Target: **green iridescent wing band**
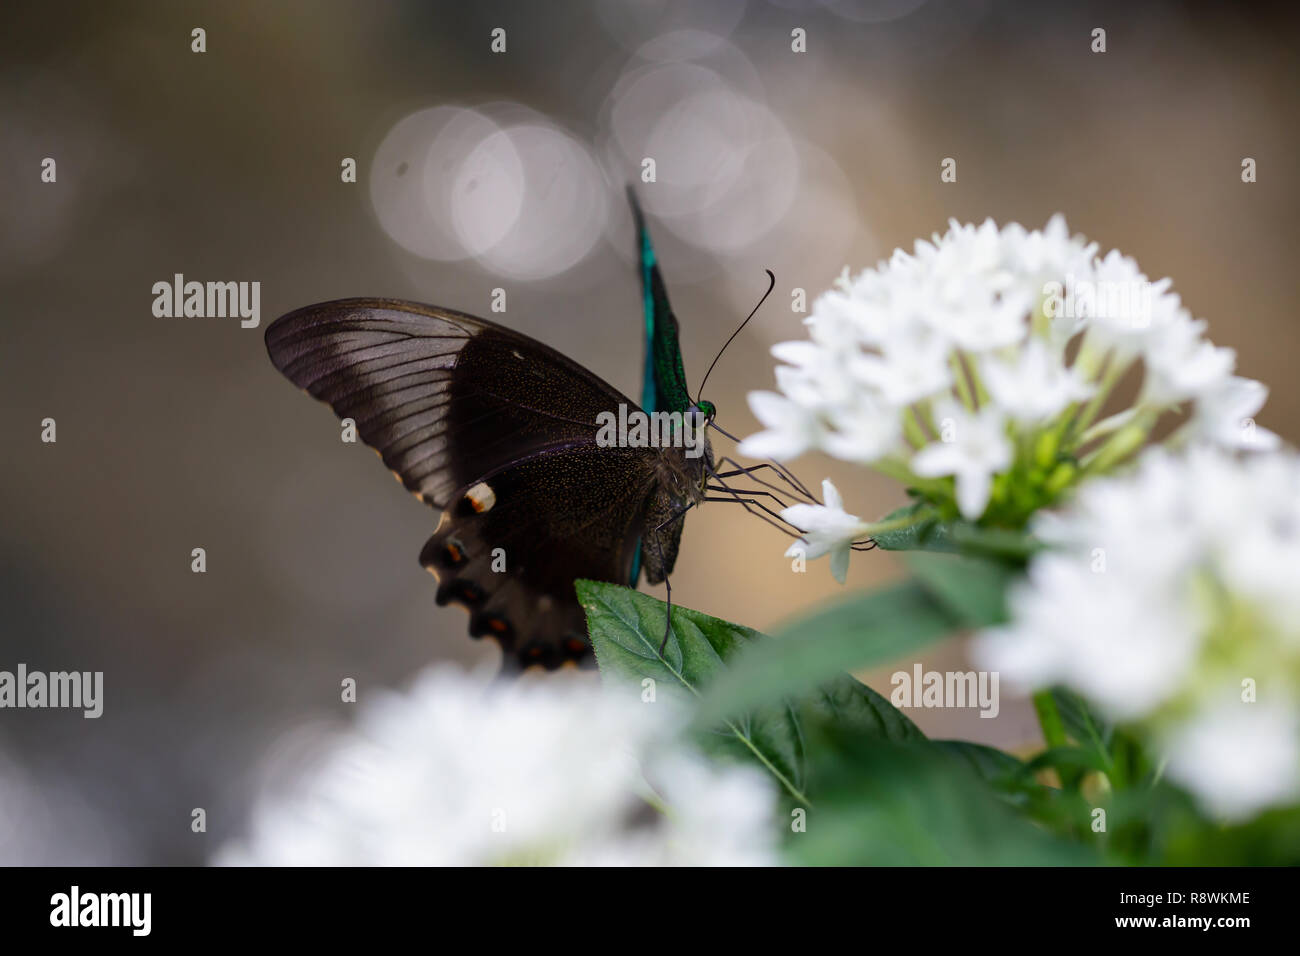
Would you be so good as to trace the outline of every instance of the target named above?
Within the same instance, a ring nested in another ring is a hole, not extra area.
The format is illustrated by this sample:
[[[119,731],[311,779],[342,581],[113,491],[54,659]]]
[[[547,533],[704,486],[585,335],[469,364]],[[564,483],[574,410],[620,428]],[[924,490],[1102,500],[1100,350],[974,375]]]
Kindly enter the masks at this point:
[[[679,326],[671,307],[644,216],[633,188],[629,184],[627,193],[635,224],[642,286],[645,327],[645,360],[643,373],[642,408],[647,414],[659,411],[686,411],[692,402],[687,388],[679,342]],[[638,547],[629,582],[632,587],[636,587],[641,571],[641,553]]]
[[[642,283],[646,333],[646,354],[641,408],[647,412],[664,411],[685,412],[693,403],[686,383],[679,341],[679,327],[670,305],[643,214],[634,192],[629,186],[628,193],[636,226]]]

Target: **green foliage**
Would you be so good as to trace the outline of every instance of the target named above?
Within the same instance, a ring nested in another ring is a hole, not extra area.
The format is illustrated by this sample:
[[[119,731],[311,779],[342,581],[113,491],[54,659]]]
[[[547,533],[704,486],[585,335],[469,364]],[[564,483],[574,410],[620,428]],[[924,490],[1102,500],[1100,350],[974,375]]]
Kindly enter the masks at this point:
[[[662,658],[667,607],[655,598],[615,584],[580,580],[577,585],[601,672],[606,681],[655,682],[656,692],[684,699],[693,716],[689,730],[705,752],[722,759],[750,761],[765,769],[780,786],[791,818],[785,846],[789,861],[806,864],[1060,865],[1093,863],[1238,865],[1300,863],[1300,810],[1276,811],[1232,827],[1207,818],[1186,794],[1164,780],[1134,730],[1105,723],[1079,696],[1060,687],[1034,696],[1048,745],[1025,761],[991,747],[964,741],[931,741],[890,701],[845,673],[906,658],[953,636],[1005,620],[1007,588],[1021,575],[1035,544],[1023,534],[925,518],[910,528],[880,536],[881,546],[902,552],[910,576],[898,583],[849,597],[780,628],[774,637],[676,605]]]
[[[1024,530],[985,526],[957,518],[944,519],[926,502],[917,502],[892,512],[881,519],[881,523],[891,522],[904,517],[913,517],[917,520],[909,526],[875,535],[873,539],[881,549],[893,551],[928,551],[964,554],[969,556],[995,559],[1014,564],[1023,564],[1039,547],[1038,543]]]
[[[967,763],[949,758],[941,746],[901,746],[832,726],[810,729],[815,746],[814,770],[821,784],[817,804],[808,816],[806,833],[792,833],[787,844],[791,858],[798,863],[820,865],[1084,865],[1099,861],[1095,851],[1055,836],[1023,816],[991,789],[980,774],[1011,758],[1004,756]]]
[[[656,691],[695,701],[726,671],[726,664],[744,648],[767,640],[757,632],[678,605],[672,608],[672,630],[662,659],[657,652],[664,635],[666,604],[634,590],[605,582],[579,581],[576,589],[586,613],[597,660],[606,679],[640,682],[648,677],[656,681]],[[794,700],[777,695],[760,705],[736,710],[700,728],[700,739],[709,751],[752,759],[771,773],[792,800],[807,802],[807,757],[802,726],[806,719],[827,719],[867,735],[897,741],[924,739],[913,723],[880,695],[848,676],[840,675]]]
[[[713,686],[700,706],[699,720],[707,725],[766,700],[802,693],[839,674],[889,662],[918,651],[958,630],[997,623],[1006,615],[1002,595],[1013,571],[1006,565],[947,554],[915,554],[907,559],[914,576],[900,584],[853,596],[779,630],[773,641],[760,643],[738,656]]]

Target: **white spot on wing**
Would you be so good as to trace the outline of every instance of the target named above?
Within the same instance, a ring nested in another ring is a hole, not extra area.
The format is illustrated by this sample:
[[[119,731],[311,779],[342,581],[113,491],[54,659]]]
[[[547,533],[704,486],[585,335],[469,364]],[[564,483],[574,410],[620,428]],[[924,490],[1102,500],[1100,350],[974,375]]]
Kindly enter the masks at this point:
[[[481,513],[489,511],[496,502],[496,497],[492,488],[486,482],[480,482],[469,489],[464,496],[476,512]]]

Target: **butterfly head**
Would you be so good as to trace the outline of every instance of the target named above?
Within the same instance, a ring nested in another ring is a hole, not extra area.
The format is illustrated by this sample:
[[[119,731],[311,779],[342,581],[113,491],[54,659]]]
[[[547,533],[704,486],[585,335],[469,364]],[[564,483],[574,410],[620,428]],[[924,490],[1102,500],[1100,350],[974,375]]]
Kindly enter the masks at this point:
[[[688,445],[687,459],[699,460],[703,456],[712,465],[711,450],[707,435],[707,428],[713,424],[716,414],[716,407],[710,401],[698,400],[688,406],[682,416]]]
[[[717,414],[716,405],[706,400],[700,400],[688,407],[684,416],[690,420],[694,428],[701,428],[712,424]]]
[[[713,467],[712,449],[707,434],[707,428],[712,425],[716,414],[716,408],[711,402],[700,400],[689,405],[682,416],[685,427],[686,446],[682,454],[680,482],[674,480],[678,495],[684,500],[688,497],[698,502],[704,499],[709,474]]]

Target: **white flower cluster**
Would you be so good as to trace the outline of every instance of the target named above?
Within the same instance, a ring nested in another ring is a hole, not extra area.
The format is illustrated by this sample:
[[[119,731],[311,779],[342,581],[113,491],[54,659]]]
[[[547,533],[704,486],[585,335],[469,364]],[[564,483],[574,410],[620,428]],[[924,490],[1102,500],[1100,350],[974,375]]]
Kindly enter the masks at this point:
[[[1150,449],[1131,474],[1088,481],[1061,514],[1040,514],[1031,527],[1051,548],[1033,559],[1026,579],[1010,592],[1011,624],[981,636],[974,649],[979,664],[1028,689],[1064,684],[1081,693],[1109,718],[1142,726],[1168,757],[1167,772],[1217,813],[1235,819],[1300,796],[1300,591],[1295,570],[1300,566],[1300,456],[1284,453],[1236,458],[1220,451],[1193,448],[1181,455]]]
[[[1099,258],[1096,244],[1071,235],[1059,214],[1042,230],[952,223],[949,231],[850,279],[847,268],[833,290],[819,296],[807,321],[811,339],[775,345],[777,392],[752,392],[749,405],[766,430],[745,439],[739,450],[750,457],[787,460],[813,449],[893,475],[951,514],[1014,527],[1087,474],[1107,471],[1142,446],[1160,413],[1191,404],[1189,419],[1177,438],[1233,447],[1273,448],[1278,440],[1251,420],[1266,398],[1265,386],[1233,375],[1235,354],[1204,339],[1205,322],[1193,319],[1165,279],[1151,283],[1132,260],[1113,251]],[[1125,373],[1140,359],[1145,368],[1141,393],[1134,406],[1097,421],[1105,402]]]
[[[717,767],[671,741],[665,704],[646,705],[633,695],[614,696],[586,678],[555,675],[545,683],[493,684],[485,677],[446,668],[427,671],[409,693],[391,695],[364,710],[357,725],[290,796],[265,800],[255,810],[249,839],[223,848],[215,862],[236,865],[765,865],[775,862],[774,795],[765,777],[747,767]]]

